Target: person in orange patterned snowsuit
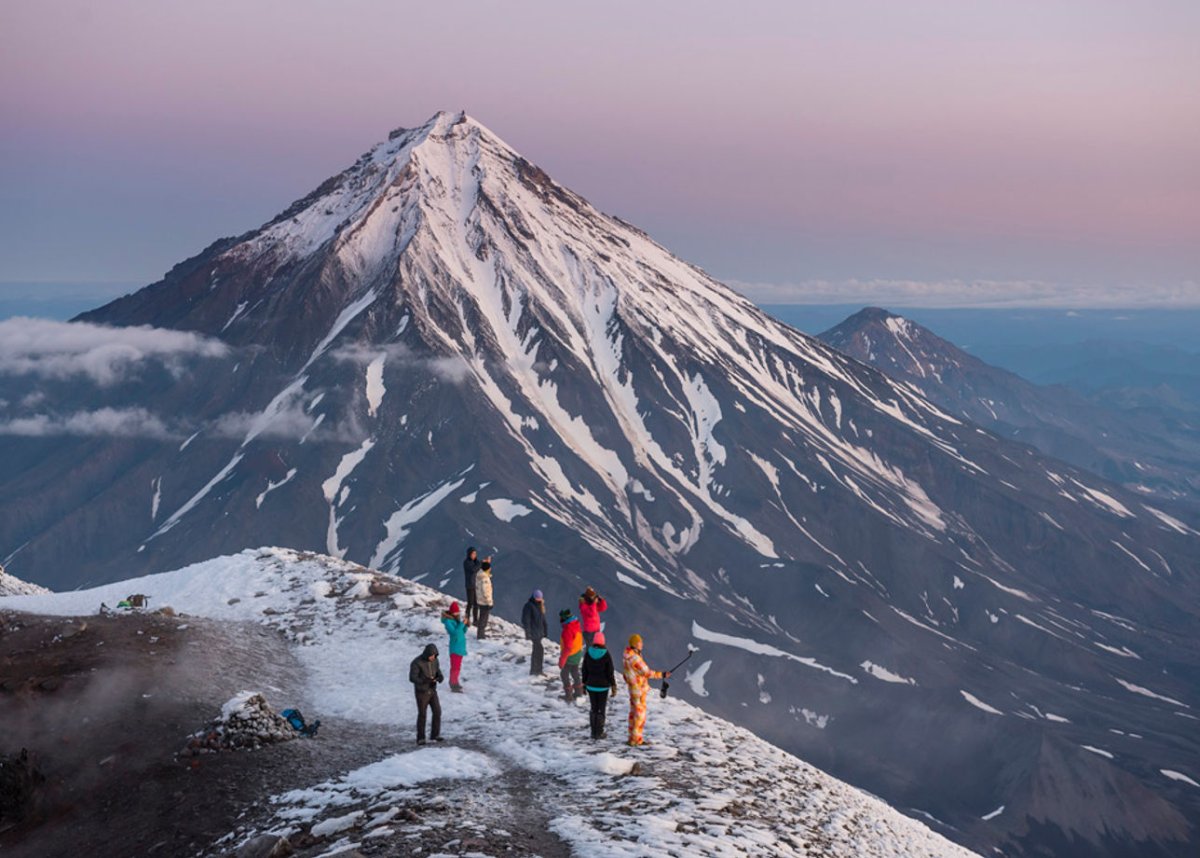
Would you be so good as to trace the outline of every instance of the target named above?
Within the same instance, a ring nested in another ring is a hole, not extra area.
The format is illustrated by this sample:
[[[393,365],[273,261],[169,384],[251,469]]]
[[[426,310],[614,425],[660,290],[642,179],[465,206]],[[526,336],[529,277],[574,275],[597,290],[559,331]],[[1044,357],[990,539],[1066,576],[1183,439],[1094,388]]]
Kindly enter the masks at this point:
[[[629,644],[624,652],[623,665],[623,673],[630,695],[630,711],[628,720],[629,732],[628,745],[633,746],[643,746],[643,732],[647,714],[647,701],[651,679],[661,679],[669,676],[670,672],[655,671],[649,668],[642,655],[642,637],[635,633],[629,640]]]

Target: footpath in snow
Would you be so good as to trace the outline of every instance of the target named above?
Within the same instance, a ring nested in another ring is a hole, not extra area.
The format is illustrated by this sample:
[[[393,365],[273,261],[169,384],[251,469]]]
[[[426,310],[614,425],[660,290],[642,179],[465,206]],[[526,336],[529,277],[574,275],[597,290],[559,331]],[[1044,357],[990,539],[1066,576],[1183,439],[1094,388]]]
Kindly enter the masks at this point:
[[[379,726],[380,756],[376,762],[248,808],[243,825],[214,844],[211,854],[222,854],[265,834],[284,834],[310,845],[304,855],[332,855],[357,851],[364,855],[451,854],[506,855],[557,852],[600,858],[608,856],[964,856],[972,854],[877,800],[734,726],[680,700],[652,695],[644,749],[624,746],[627,705],[623,687],[609,710],[608,740],[589,741],[587,706],[564,703],[557,677],[557,646],[549,645],[546,678],[528,676],[528,645],[517,625],[493,618],[486,642],[469,635],[464,694],[441,693],[445,744],[417,748],[408,665],[426,643],[437,643],[447,675],[446,635],[438,619],[451,597],[407,580],[390,578],[333,557],[264,548],[90,591],[11,597],[0,603],[6,609],[61,615],[93,614],[102,600],[112,605],[131,590],[147,594],[152,605],[216,619],[260,621],[291,639],[307,673],[306,715],[338,717]],[[532,819],[557,837],[556,845],[522,840]],[[388,582],[396,591],[388,596],[371,596],[371,582]],[[440,831],[474,833],[439,839]],[[338,741],[324,734],[314,741]]]

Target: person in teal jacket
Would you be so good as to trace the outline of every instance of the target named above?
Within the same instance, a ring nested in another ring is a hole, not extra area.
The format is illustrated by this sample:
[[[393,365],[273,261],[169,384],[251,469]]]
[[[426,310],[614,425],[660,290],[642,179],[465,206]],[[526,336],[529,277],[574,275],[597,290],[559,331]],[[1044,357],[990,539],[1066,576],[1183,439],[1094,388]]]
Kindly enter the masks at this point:
[[[449,636],[449,648],[451,664],[450,679],[450,690],[455,693],[462,693],[462,689],[460,675],[463,659],[467,654],[466,634],[469,622],[461,618],[459,605],[458,601],[452,601],[449,610],[441,614],[441,621]]]

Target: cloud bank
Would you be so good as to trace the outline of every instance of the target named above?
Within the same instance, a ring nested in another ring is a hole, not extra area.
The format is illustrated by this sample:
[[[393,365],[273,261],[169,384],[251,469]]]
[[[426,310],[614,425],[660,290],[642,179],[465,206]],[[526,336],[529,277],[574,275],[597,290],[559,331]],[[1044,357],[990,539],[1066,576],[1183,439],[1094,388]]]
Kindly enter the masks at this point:
[[[0,435],[32,437],[47,437],[60,436],[142,438],[165,440],[179,437],[178,433],[171,430],[162,419],[143,408],[106,408],[90,411],[78,411],[68,415],[53,415],[39,414],[0,422]]]
[[[123,380],[148,361],[157,361],[173,371],[180,371],[184,359],[222,357],[230,352],[224,343],[194,333],[147,327],[131,327],[117,328],[79,322],[62,322],[39,318],[15,317],[0,322],[0,375],[31,375],[51,380],[83,376],[102,386],[110,386]]]
[[[853,280],[841,281],[814,280],[783,284],[727,281],[730,286],[759,304],[877,304],[892,307],[961,308],[1055,308],[1072,309],[1200,308],[1200,282],[1185,281],[1172,285],[1071,285],[1032,280],[957,280],[931,281],[875,279]]]

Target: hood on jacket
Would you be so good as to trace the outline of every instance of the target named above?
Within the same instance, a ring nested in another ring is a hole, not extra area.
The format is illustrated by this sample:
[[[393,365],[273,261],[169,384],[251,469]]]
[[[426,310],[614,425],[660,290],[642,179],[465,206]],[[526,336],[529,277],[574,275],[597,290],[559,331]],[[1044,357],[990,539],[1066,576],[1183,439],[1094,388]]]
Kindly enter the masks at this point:
[[[587,653],[590,658],[595,659],[601,659],[607,652],[606,647],[593,645],[588,647]]]
[[[424,649],[421,658],[426,660],[432,657],[438,656],[438,650],[435,644],[428,644]]]

